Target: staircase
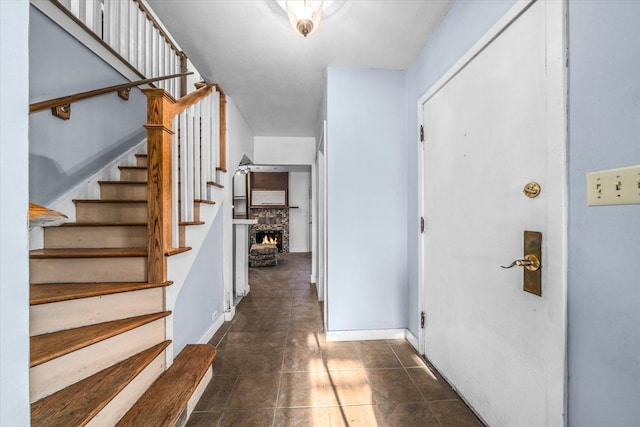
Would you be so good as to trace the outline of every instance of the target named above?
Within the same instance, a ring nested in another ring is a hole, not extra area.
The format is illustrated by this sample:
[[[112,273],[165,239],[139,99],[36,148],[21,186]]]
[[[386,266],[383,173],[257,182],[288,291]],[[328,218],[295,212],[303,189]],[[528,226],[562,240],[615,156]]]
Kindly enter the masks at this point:
[[[100,200],[76,200],[76,222],[44,229],[44,248],[30,252],[30,331],[31,339],[30,382],[32,426],[129,425],[170,426],[183,424],[210,378],[215,349],[207,345],[189,345],[177,356],[170,368],[166,369],[167,352],[166,322],[171,313],[165,310],[165,289],[172,282],[150,283],[147,279],[147,155],[137,155],[137,166],[120,168],[120,181],[100,181]],[[181,246],[167,256],[191,249],[184,245],[184,230],[190,224],[180,223]],[[195,223],[199,223],[197,200]]]

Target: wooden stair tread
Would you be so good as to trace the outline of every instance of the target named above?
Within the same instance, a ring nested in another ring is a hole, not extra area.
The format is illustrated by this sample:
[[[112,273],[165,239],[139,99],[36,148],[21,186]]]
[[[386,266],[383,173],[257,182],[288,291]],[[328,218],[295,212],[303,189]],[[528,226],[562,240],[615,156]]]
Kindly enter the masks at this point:
[[[224,188],[224,185],[221,184],[214,181],[208,181],[207,183],[208,185],[212,185],[217,187],[220,188]]]
[[[211,204],[217,204],[215,203],[217,202],[208,200],[202,199],[194,199],[195,204],[196,203]]]
[[[173,282],[158,283],[136,282],[116,282],[114,283],[56,283],[34,284],[30,284],[30,305],[37,305],[92,297],[139,290],[168,286]]]
[[[147,168],[147,166],[118,166],[118,168],[122,170],[123,169],[131,169],[142,170],[146,170]]]
[[[117,227],[126,226],[148,226],[147,222],[74,222],[70,223],[66,223],[61,225],[60,227],[100,227],[119,226]]]
[[[124,181],[98,181],[99,184],[118,185],[135,185],[146,186],[148,182],[144,181],[134,181],[126,180]]]
[[[31,425],[35,427],[42,426],[84,426],[94,417],[168,346],[171,341],[165,341],[103,370],[44,398],[31,404]]]
[[[31,357],[30,367],[33,367],[83,348],[146,324],[169,315],[170,311],[155,313],[75,328],[30,337]]]
[[[29,227],[44,227],[57,226],[67,221],[68,217],[62,213],[39,205],[33,203],[29,203]]]
[[[181,247],[179,248],[174,248],[165,252],[165,256],[170,256],[178,254],[192,250],[192,248],[190,247]]]
[[[94,258],[117,257],[135,257],[148,256],[148,251],[146,247],[140,247],[136,248],[72,248],[50,249],[39,249],[30,251],[30,259],[72,258]]]
[[[173,365],[158,378],[138,400],[117,424],[117,426],[141,426],[145,425],[157,427],[166,426],[174,426],[215,357],[216,349],[206,344],[187,345],[174,360]]]
[[[133,200],[111,199],[73,199],[72,202],[75,203],[100,203],[104,204],[109,203],[124,203],[122,204],[131,203],[142,203],[146,204],[147,200]]]
[[[148,157],[148,155],[146,154],[135,154],[135,157]]]
[[[179,222],[180,227],[181,226],[199,225],[203,225],[206,223],[203,221],[183,221]]]

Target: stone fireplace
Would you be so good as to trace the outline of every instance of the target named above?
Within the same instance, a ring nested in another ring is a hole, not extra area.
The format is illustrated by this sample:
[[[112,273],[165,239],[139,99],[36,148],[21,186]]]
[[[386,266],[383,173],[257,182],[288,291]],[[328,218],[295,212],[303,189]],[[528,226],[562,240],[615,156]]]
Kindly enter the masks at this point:
[[[274,239],[279,235],[279,242],[274,243],[278,246],[279,252],[289,253],[289,208],[250,208],[250,217],[257,220],[257,223],[250,226],[250,246],[254,244],[263,242],[265,235]]]

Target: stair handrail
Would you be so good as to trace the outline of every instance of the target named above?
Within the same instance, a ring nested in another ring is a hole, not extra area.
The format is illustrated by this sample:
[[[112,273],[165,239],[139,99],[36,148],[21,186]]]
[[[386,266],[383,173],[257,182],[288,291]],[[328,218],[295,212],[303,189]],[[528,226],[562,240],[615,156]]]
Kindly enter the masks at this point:
[[[128,99],[128,95],[131,88],[159,81],[182,77],[193,74],[193,72],[187,72],[147,79],[144,79],[122,84],[114,85],[61,97],[34,103],[29,105],[29,112],[31,113],[51,108],[54,115],[66,120],[70,118],[70,107],[71,103],[110,93],[117,92],[120,97],[124,99]]]
[[[167,266],[166,255],[174,253],[174,234],[177,230],[176,226],[179,215],[176,210],[173,197],[177,197],[175,183],[173,176],[178,170],[173,161],[177,156],[172,147],[174,134],[178,131],[178,116],[190,107],[200,108],[196,104],[208,97],[218,85],[205,83],[197,85],[198,89],[177,100],[162,88],[142,89],[148,100],[147,109],[147,156],[148,162],[147,166],[148,258],[148,267],[147,271],[148,281],[152,283],[162,283],[167,281]],[[220,120],[218,139],[219,165],[209,164],[209,168],[215,171],[223,170],[224,162],[222,156],[226,156],[225,140],[226,126],[222,125],[226,101],[224,92],[215,90],[220,96],[218,107]],[[187,140],[187,136],[181,133],[180,138]],[[184,198],[181,205],[186,206],[187,202]]]

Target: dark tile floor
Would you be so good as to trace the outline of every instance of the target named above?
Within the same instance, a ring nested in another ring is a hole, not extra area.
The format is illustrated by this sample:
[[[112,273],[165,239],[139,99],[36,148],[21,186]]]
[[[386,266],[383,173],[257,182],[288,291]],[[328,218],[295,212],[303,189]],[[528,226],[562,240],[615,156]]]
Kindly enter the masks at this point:
[[[276,267],[252,268],[249,273],[250,293],[239,303],[234,321],[225,323],[209,342],[219,350],[213,365],[213,378],[188,421],[188,426],[305,426],[310,427],[375,426],[478,426],[482,425],[458,397],[429,365],[425,363],[405,340],[390,340],[342,342],[327,342],[323,333],[322,306],[317,300],[315,288],[310,283],[310,254],[282,254]]]

